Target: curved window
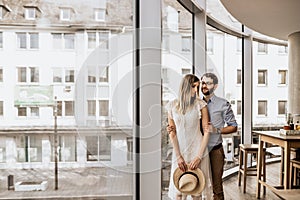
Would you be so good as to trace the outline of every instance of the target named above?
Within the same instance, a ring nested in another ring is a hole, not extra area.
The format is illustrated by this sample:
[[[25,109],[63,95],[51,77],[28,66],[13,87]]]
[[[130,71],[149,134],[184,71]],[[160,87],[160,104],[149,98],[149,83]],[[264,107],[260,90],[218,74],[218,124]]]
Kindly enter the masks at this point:
[[[225,170],[235,166],[238,164],[238,151],[241,135],[242,125],[242,105],[243,101],[242,94],[242,72],[243,68],[242,63],[242,57],[241,50],[242,42],[241,38],[236,37],[218,30],[208,25],[207,26],[207,72],[215,73],[218,77],[219,81],[218,87],[215,92],[216,95],[222,97],[226,99],[230,102],[238,124],[238,130],[236,133],[228,134],[223,134],[223,145],[225,156]]]

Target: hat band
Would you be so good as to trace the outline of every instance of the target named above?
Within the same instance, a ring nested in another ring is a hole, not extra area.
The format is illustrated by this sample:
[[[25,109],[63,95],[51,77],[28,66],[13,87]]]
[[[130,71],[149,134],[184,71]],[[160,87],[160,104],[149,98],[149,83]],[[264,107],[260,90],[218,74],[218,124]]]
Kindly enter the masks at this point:
[[[190,171],[186,171],[188,172],[183,172],[185,173],[181,174],[178,180],[180,180],[183,175],[190,174],[196,177],[197,179],[197,183],[199,183],[199,179],[197,175],[194,173]]]

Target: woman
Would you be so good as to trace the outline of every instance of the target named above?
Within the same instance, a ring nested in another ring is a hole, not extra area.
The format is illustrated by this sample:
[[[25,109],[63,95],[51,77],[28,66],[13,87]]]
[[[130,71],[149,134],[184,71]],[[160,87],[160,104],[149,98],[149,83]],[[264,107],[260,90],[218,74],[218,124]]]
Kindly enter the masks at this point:
[[[203,171],[206,183],[204,191],[202,193],[202,199],[211,199],[212,189],[211,191],[210,174],[210,163],[207,149],[207,145],[209,138],[208,126],[209,118],[206,103],[200,99],[198,94],[200,81],[195,75],[189,74],[182,79],[180,86],[178,99],[176,99],[168,103],[167,107],[168,113],[169,135],[173,148],[171,172],[168,196],[172,199],[181,200],[185,200],[187,195],[179,192],[174,185],[173,181],[173,173],[177,167],[182,171],[188,170],[188,166],[192,170],[199,168]],[[201,200],[201,194],[192,195],[193,200]],[[203,136],[200,130],[200,120],[202,117],[202,122]]]

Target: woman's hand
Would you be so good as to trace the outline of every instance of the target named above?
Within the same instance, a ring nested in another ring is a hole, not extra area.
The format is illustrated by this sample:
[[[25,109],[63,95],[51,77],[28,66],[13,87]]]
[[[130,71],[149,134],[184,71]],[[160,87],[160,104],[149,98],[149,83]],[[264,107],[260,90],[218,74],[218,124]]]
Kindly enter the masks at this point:
[[[175,131],[175,127],[173,126],[168,125],[167,128],[166,128],[168,133],[173,132],[171,131]]]
[[[198,168],[199,164],[200,166],[201,161],[200,157],[196,156],[198,157],[196,157],[192,160],[190,164],[190,169],[192,170],[196,170],[194,169]]]
[[[178,166],[181,171],[185,172],[187,169],[187,165],[183,157],[181,156],[180,155],[177,159]]]

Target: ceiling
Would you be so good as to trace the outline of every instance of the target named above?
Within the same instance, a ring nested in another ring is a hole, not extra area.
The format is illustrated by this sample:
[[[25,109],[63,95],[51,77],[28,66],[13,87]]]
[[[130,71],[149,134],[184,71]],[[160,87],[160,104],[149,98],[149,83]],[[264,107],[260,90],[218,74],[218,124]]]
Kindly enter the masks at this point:
[[[248,27],[262,34],[282,40],[288,40],[288,36],[293,33],[300,31],[300,0],[220,0],[229,13],[239,21]]]

